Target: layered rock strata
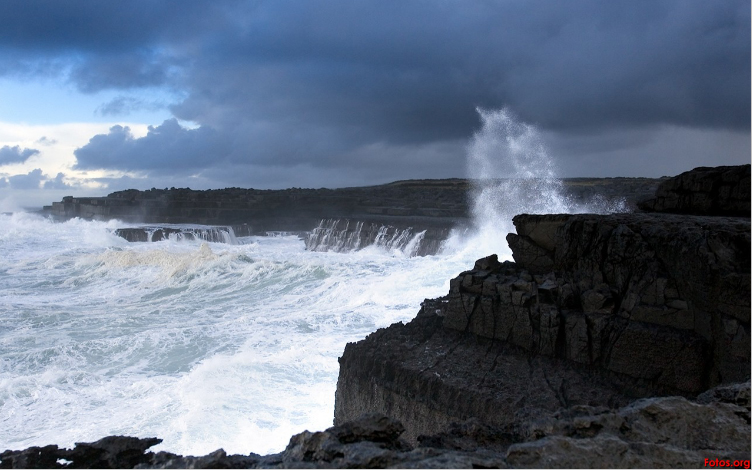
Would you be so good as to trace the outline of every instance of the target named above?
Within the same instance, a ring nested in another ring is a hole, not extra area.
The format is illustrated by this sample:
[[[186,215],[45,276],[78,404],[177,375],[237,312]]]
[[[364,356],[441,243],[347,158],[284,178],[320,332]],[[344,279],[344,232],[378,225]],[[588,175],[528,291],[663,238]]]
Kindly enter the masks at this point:
[[[498,310],[478,308],[478,317],[468,321],[454,309],[443,325],[510,342],[536,354],[553,355],[648,382],[652,390],[692,394],[723,382],[746,380],[749,376],[750,352],[749,328],[750,316],[750,219],[691,217],[668,214],[615,214],[604,216],[575,215],[565,216],[516,216],[514,222],[518,233],[507,235],[517,266],[527,271],[531,279],[525,284],[518,275],[510,278],[478,277],[478,273],[463,276],[449,294],[454,302],[496,303]],[[489,282],[499,290],[492,299],[483,291],[480,298],[468,297],[477,283]],[[519,327],[522,318],[539,318],[539,328],[522,332]],[[487,323],[497,321],[496,329],[489,328]]]
[[[341,358],[335,409],[335,423],[342,423],[367,412],[381,412],[403,421],[409,442],[471,416],[493,426],[508,426],[556,411],[582,405],[614,408],[636,397],[673,394],[693,396],[715,385],[750,379],[750,219],[717,218],[655,214],[575,215],[517,216],[514,220],[518,233],[508,237],[516,261],[501,263],[494,256],[477,261],[475,267],[452,280],[448,297],[426,303],[414,321],[378,331],[359,343],[348,344]]]
[[[533,357],[518,347],[442,327],[449,306],[446,300],[425,301],[416,319],[407,324],[395,324],[371,334],[363,341],[348,344],[340,361],[340,372],[335,399],[335,424],[340,424],[366,413],[383,413],[404,422],[407,428],[404,437],[414,444],[420,434],[430,435],[453,423],[475,418],[486,424],[503,427],[552,413],[563,406],[582,405],[614,407],[627,404],[629,399],[605,380],[571,364],[543,356]]]

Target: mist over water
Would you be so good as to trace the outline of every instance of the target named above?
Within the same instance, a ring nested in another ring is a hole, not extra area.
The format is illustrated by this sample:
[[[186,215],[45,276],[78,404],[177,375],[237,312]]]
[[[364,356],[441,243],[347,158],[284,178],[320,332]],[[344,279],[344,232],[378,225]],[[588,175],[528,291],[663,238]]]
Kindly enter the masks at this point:
[[[506,242],[506,234],[516,231],[511,219],[517,214],[578,213],[604,213],[625,211],[625,203],[608,203],[598,199],[584,203],[576,203],[566,195],[562,181],[557,176],[555,161],[549,154],[543,138],[535,126],[519,121],[507,107],[496,111],[477,108],[482,126],[471,139],[467,148],[467,174],[472,180],[472,226],[468,229],[454,232],[447,244],[447,251],[472,251],[488,255],[494,253],[501,259],[511,260],[511,251]]]
[[[475,180],[472,230],[454,233],[438,256],[410,257],[411,244],[385,243],[346,253],[305,251],[304,242],[295,236],[231,238],[235,245],[177,236],[150,243],[130,243],[113,233],[129,224],[74,219],[58,224],[27,213],[0,214],[0,384],[0,450],[50,444],[69,446],[115,434],[161,438],[165,441],[153,449],[200,456],[221,447],[229,453],[269,453],[281,451],[295,432],[322,430],[332,425],[338,361],[347,342],[360,340],[376,329],[414,318],[423,299],[446,295],[450,279],[472,266],[476,259],[494,253],[509,259],[505,235],[512,230],[511,216],[524,212],[568,212],[592,209],[575,207],[564,197],[552,163],[535,128],[514,120],[508,111],[480,111],[482,126],[468,146],[468,168]]]

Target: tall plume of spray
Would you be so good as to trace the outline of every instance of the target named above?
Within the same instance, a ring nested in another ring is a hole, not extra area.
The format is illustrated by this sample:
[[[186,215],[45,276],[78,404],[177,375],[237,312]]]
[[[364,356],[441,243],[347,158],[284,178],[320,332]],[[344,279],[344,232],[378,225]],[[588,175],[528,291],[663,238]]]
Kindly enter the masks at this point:
[[[576,205],[565,195],[562,182],[557,178],[554,163],[550,157],[541,135],[534,126],[518,121],[509,109],[487,110],[478,108],[483,127],[472,137],[467,149],[468,175],[472,180],[472,226],[464,236],[465,242],[458,246],[459,233],[448,241],[447,248],[451,250],[472,251],[475,255],[486,256],[495,252],[502,259],[511,259],[511,252],[506,241],[506,234],[515,231],[511,218],[518,214],[571,213],[590,211],[601,212],[590,207]]]

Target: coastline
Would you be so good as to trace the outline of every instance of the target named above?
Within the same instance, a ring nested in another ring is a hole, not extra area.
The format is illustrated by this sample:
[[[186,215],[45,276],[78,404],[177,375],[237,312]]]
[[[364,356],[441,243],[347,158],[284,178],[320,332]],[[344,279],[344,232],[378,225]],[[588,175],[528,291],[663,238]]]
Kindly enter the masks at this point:
[[[412,323],[393,325],[347,347],[341,359],[334,429],[293,436],[285,452],[268,456],[228,456],[221,450],[200,458],[146,451],[160,440],[113,437],[67,450],[52,446],[0,453],[1,468],[63,467],[67,461],[78,467],[204,468],[213,467],[455,467],[460,466],[567,467],[595,461],[600,466],[702,466],[704,458],[749,461],[750,277],[749,217],[731,217],[713,212],[730,204],[706,204],[706,197],[746,199],[749,214],[749,165],[738,170],[742,180],[726,181],[722,171],[709,197],[680,183],[700,179],[683,174],[662,184],[648,208],[655,214],[516,216],[517,233],[508,237],[516,262],[500,263],[491,255],[452,281],[448,297],[426,302]]]

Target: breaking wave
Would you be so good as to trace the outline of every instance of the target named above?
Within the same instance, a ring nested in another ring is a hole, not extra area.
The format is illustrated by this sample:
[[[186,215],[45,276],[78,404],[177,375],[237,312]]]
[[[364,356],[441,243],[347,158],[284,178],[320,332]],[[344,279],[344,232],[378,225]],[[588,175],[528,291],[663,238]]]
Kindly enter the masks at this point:
[[[511,251],[506,242],[506,234],[515,231],[512,220],[516,214],[574,213],[605,213],[626,211],[626,206],[623,202],[609,203],[602,199],[594,199],[586,203],[576,203],[566,195],[562,181],[557,176],[555,161],[550,155],[541,134],[535,126],[519,121],[508,108],[497,110],[478,109],[482,127],[475,133],[467,147],[467,174],[472,180],[471,210],[472,222],[469,228],[454,230],[446,244],[445,252],[465,251],[485,256],[493,253],[498,254],[500,259],[511,259]]]

